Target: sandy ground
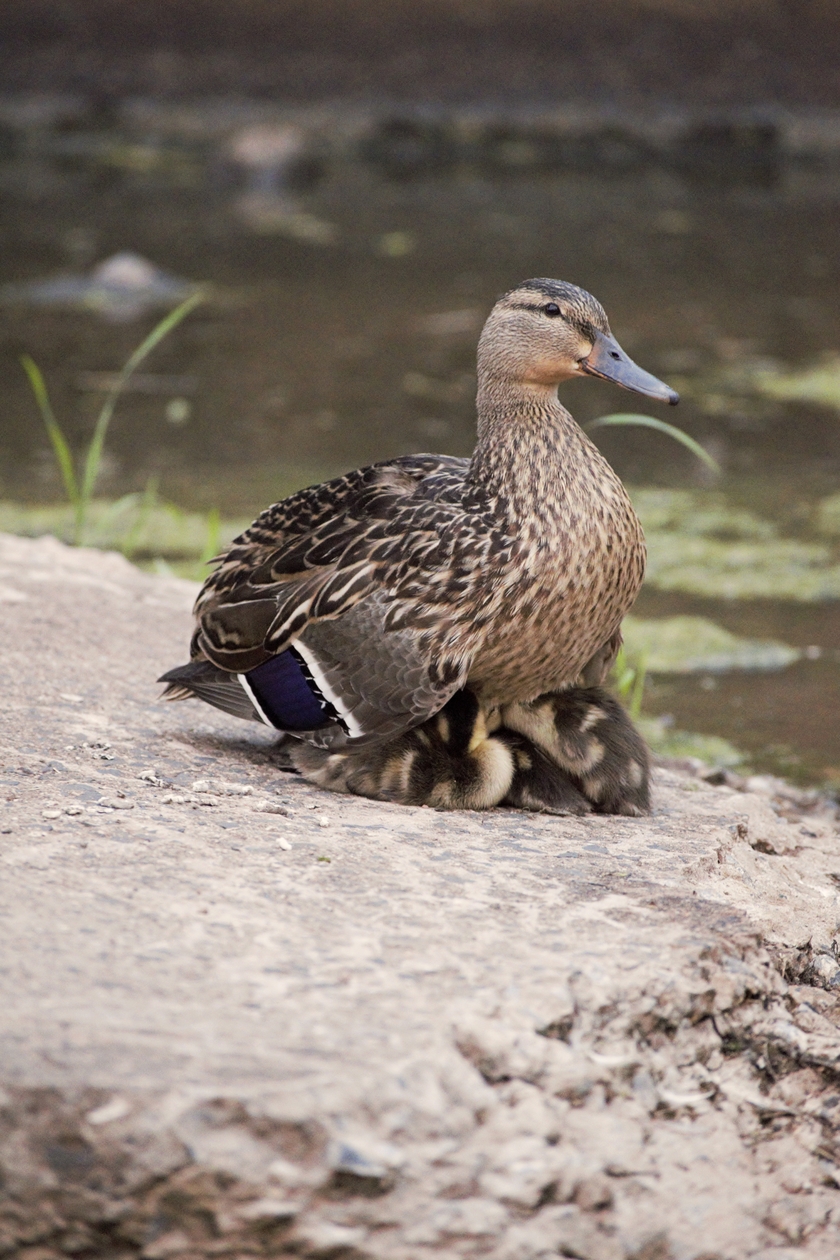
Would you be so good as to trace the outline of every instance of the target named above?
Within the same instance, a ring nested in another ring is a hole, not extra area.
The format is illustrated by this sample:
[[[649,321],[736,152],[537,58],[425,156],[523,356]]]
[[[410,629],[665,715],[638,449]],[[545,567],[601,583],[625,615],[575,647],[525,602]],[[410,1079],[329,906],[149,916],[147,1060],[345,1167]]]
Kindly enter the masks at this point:
[[[185,657],[192,586],[140,573],[119,556],[0,535],[0,615],[3,619],[0,866],[0,1254],[42,1260],[62,1254],[159,1260],[252,1255],[446,1260],[473,1256],[525,1260],[561,1255],[586,1260],[807,1260],[840,1256],[840,1011],[835,931],[840,919],[840,846],[834,811],[766,779],[714,787],[689,768],[660,768],[651,819],[542,817],[511,811],[445,814],[326,795],[278,769],[268,734],[195,705],[160,705],[155,676]]]

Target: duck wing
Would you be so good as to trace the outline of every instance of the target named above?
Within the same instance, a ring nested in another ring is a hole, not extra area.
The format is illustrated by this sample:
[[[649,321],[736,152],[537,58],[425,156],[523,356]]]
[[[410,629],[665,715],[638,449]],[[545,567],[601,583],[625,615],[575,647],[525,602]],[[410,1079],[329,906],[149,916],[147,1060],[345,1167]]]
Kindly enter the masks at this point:
[[[464,683],[486,618],[481,615],[493,577],[485,561],[508,548],[492,528],[488,505],[469,501],[464,489],[468,461],[436,456],[410,456],[366,468],[298,493],[267,510],[234,543],[198,596],[193,656],[258,685],[271,662],[291,651],[329,714],[318,742],[329,742],[335,730],[354,740],[381,738],[416,725],[439,709]]]

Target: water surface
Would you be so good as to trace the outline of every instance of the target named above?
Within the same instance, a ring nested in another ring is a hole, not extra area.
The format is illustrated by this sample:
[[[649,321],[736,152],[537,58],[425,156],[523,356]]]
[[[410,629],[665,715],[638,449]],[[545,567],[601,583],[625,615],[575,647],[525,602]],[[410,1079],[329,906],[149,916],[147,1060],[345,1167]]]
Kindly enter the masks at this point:
[[[838,172],[802,164],[713,178],[646,165],[604,176],[578,170],[498,172],[470,163],[405,179],[371,162],[333,159],[305,189],[249,188],[206,153],[188,147],[157,162],[103,164],[78,154],[52,159],[21,155],[0,164],[0,285],[41,279],[62,271],[80,273],[120,249],[134,251],[177,276],[211,285],[209,300],[155,354],[143,389],[125,396],[110,436],[100,491],[115,497],[160,477],[160,494],[184,506],[246,516],[303,483],[367,461],[414,450],[469,454],[474,434],[475,344],[482,320],[497,294],[527,276],[554,276],[582,284],[604,302],[617,338],[638,362],[685,392],[676,413],[591,380],[564,385],[560,397],[582,423],[614,410],[644,410],[678,422],[711,450],[725,471],[719,484],[730,498],[795,537],[813,538],[813,505],[840,489],[839,410],[763,396],[737,383],[741,368],[763,362],[776,372],[810,366],[840,349]],[[644,616],[696,611],[740,633],[822,650],[778,674],[654,679],[646,705],[686,727],[725,735],[750,754],[754,766],[840,782],[840,723],[836,722],[840,615],[836,601],[720,600],[648,590],[638,608]],[[104,381],[158,318],[153,312],[119,324],[87,312],[8,304],[0,308],[4,416],[0,440],[3,497],[42,503],[61,496],[56,471],[17,359],[31,353],[49,381],[56,410],[75,444],[89,434]],[[687,452],[655,434],[599,430],[598,442],[627,483],[706,488],[709,475]]]

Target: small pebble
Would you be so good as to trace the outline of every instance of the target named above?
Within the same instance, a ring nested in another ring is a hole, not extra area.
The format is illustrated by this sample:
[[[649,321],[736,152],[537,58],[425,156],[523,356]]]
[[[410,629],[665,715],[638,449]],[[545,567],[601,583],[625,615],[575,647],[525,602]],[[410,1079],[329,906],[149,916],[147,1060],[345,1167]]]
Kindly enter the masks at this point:
[[[167,786],[166,782],[156,774],[154,770],[145,770],[138,775],[139,779],[155,787],[162,787]]]
[[[319,826],[323,828],[327,828],[331,825],[331,821],[329,817],[325,815],[321,815],[317,820]]]
[[[276,1200],[264,1198],[246,1204],[238,1209],[238,1215],[242,1220],[257,1222],[274,1222],[279,1220],[292,1218],[301,1211],[301,1203],[291,1200]]]
[[[290,816],[290,810],[285,806],[273,801],[256,801],[253,806],[254,812],[259,812],[277,815]]]
[[[115,1098],[109,1102],[88,1112],[85,1117],[88,1123],[96,1126],[110,1123],[122,1119],[130,1113],[132,1107],[125,1099]]]
[[[241,796],[253,794],[253,789],[250,785],[234,784],[212,779],[202,779],[194,782],[191,789],[196,792],[210,793],[216,795]]]
[[[285,851],[291,851],[292,847],[291,843],[283,837],[278,837],[277,840],[278,847]]]
[[[73,816],[81,815],[83,812],[82,807],[76,805],[66,806],[64,811],[66,815]]]
[[[51,820],[61,818],[61,810],[51,810],[42,810],[42,818]]]

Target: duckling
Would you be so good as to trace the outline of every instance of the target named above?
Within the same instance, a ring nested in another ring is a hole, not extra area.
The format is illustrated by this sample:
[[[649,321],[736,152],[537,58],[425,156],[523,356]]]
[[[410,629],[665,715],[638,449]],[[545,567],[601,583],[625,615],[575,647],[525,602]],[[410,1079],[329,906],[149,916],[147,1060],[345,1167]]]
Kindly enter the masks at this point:
[[[597,813],[637,816],[650,812],[650,754],[642,738],[619,701],[601,686],[571,688],[563,692],[545,695],[530,702],[518,702],[502,708],[501,719],[507,729],[517,733],[546,755],[552,765],[562,771]],[[528,805],[522,795],[522,808],[540,807]]]
[[[371,747],[422,726],[468,687],[484,713],[558,693],[579,681],[598,681],[643,578],[645,545],[639,523],[619,478],[557,399],[557,384],[581,375],[606,379],[662,402],[677,403],[678,395],[632,362],[613,338],[604,308],[589,293],[566,282],[534,278],[501,296],[487,319],[478,346],[477,443],[471,459],[415,454],[384,461],[298,492],[269,508],[233,543],[199,593],[190,662],[163,675],[168,698],[199,697],[231,713],[258,720],[323,750]]]
[[[393,740],[371,748],[348,746],[332,751],[296,741],[289,750],[291,763],[307,780],[330,790],[410,805],[426,805],[439,809],[485,809],[501,804],[531,811],[579,815],[591,812],[637,816],[650,812],[648,749],[620,703],[601,687],[577,687],[523,704],[516,704],[485,713],[469,688],[455,694],[437,715]]]
[[[309,781],[330,790],[408,805],[426,805],[439,809],[487,809],[504,802],[527,809],[576,814],[588,813],[592,805],[557,764],[532,742],[512,730],[503,729],[498,709],[485,714],[472,690],[466,689],[456,693],[433,718],[392,740],[372,747],[345,746],[334,751],[298,742],[289,750],[291,762]]]

